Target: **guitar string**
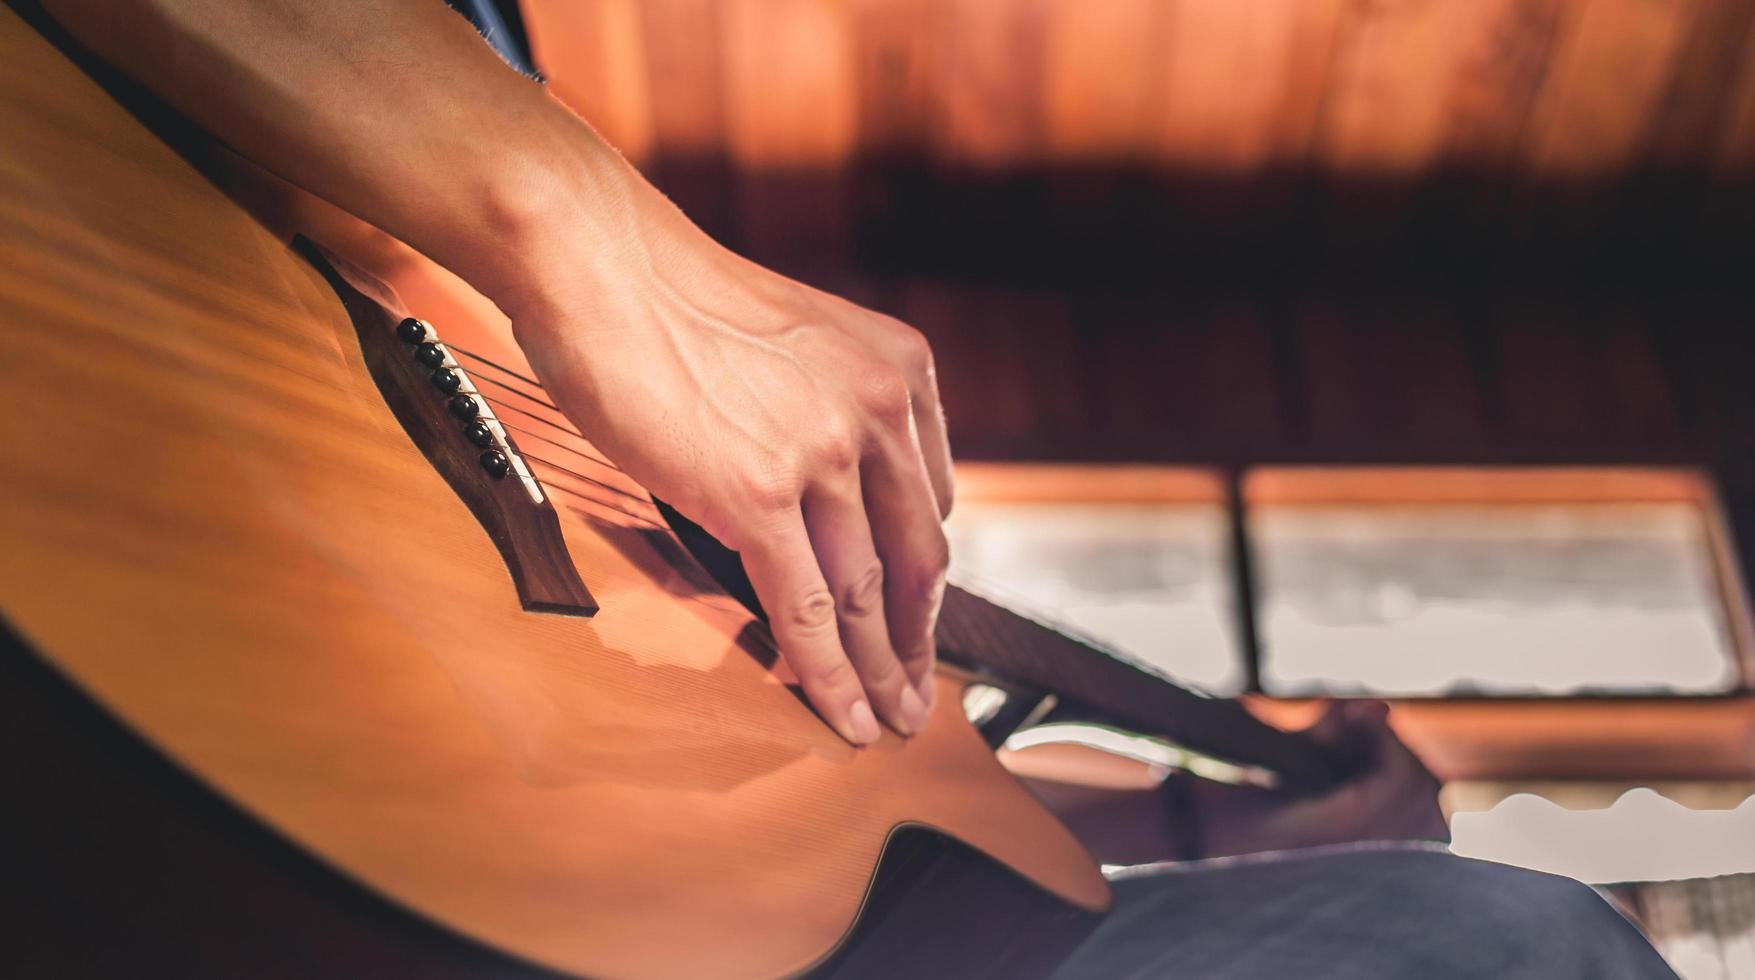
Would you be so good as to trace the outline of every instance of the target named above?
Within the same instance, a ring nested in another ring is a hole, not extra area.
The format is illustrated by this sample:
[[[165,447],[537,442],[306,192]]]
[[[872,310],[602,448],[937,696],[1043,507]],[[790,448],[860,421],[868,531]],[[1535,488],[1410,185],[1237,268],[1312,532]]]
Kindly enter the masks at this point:
[[[513,411],[576,439],[588,442],[585,436],[576,430],[535,413],[526,408],[482,391],[478,389],[477,394],[494,405]],[[619,473],[620,469],[606,459],[581,450],[573,451],[598,465]],[[476,380],[492,384],[491,379],[483,378],[474,378]]]
[[[643,505],[650,505],[650,497],[589,476],[553,461],[542,458],[521,447],[517,451],[523,457],[552,467],[619,497]],[[505,428],[522,436],[541,441],[588,462],[598,462],[595,458],[577,449],[510,422],[500,416],[497,420]],[[604,503],[605,507],[612,507],[637,519],[648,519],[624,509],[619,505]],[[482,394],[484,399],[512,411],[519,410],[514,406],[508,406]],[[618,474],[623,471],[611,468]]]
[[[508,430],[545,443],[588,462],[602,466],[618,474],[624,473],[608,461],[578,448],[514,423],[502,417],[497,420]],[[643,495],[572,470],[521,450],[521,454],[567,472],[579,479],[622,497],[642,503],[648,503],[649,499]],[[546,425],[565,434],[584,439],[582,435],[566,427],[478,390],[476,394],[489,403]],[[478,376],[474,380],[495,383],[490,377]]]
[[[508,422],[503,418],[499,418],[500,423],[508,430],[527,438],[539,441],[589,461],[591,457],[587,456],[580,451],[548,437]],[[642,503],[650,503],[649,498],[643,494],[582,474],[576,474],[579,478],[617,495]],[[520,449],[521,454],[529,456]]]
[[[558,489],[569,489],[574,495],[590,501],[624,516],[639,518],[641,516],[622,509],[620,504],[583,490],[557,482],[551,484],[546,475],[542,481],[544,486],[553,486]],[[557,471],[561,478],[580,480],[585,483],[589,483],[567,468],[550,462],[539,457],[521,453],[522,457],[528,462]]]
[[[512,423],[500,416],[497,420],[504,428],[521,436],[540,441],[587,461],[593,461],[592,457],[576,449],[558,441]],[[650,503],[649,497],[641,493],[580,473],[574,473],[577,477],[614,494],[641,503]],[[528,456],[531,454],[521,449],[520,454]]]
[[[534,404],[565,417],[565,413],[556,406],[519,390],[485,374],[476,373],[471,375],[474,380],[495,386]],[[612,469],[619,469],[606,458],[591,456],[594,462]],[[549,420],[544,420],[579,438],[585,439],[582,433],[576,430],[562,426]],[[521,406],[516,409],[537,418],[542,417]]]
[[[541,382],[517,371],[506,367],[486,357],[449,342],[444,342],[444,346],[455,351],[529,384],[541,391],[545,389]]]
[[[668,526],[631,514],[603,501],[562,484],[545,482],[544,487],[550,490],[568,494],[595,505],[650,529],[668,531]]]
[[[560,413],[562,411],[558,407],[547,401],[532,395],[512,385],[506,383],[489,375],[477,372],[472,376],[477,380],[493,385],[530,402],[540,407]]]
[[[541,407],[565,417],[565,412],[551,402],[491,376],[477,373],[475,379],[495,386]],[[457,353],[461,353],[493,368],[537,386],[538,391],[544,391],[539,382],[531,381],[523,376],[461,348],[453,348]],[[580,439],[587,439],[582,433],[537,415],[522,407],[507,406],[542,421]],[[608,459],[581,452],[581,454],[606,467],[619,472],[619,468]]]
[[[650,504],[647,497],[585,475],[568,467],[520,449],[520,455],[531,461],[551,468],[583,482],[638,503]],[[618,474],[623,472],[610,461],[512,423],[502,418],[499,422],[509,430],[540,441]],[[554,487],[655,529],[666,529],[666,525],[618,504],[605,501],[557,483]],[[583,440],[583,434],[523,408],[494,397],[478,389],[477,394],[488,402],[546,425],[565,434]],[[483,356],[446,341],[444,347],[543,390],[540,382]],[[477,372],[474,380],[494,385],[543,407],[560,413],[557,406],[492,377]]]
[[[477,394],[489,403],[519,414],[572,437],[584,440],[584,436],[577,431],[531,412],[527,409],[487,394],[478,389]],[[621,472],[618,468],[604,460],[580,450],[573,450],[576,454],[580,455],[594,463],[604,466],[616,472]]]
[[[551,402],[533,395],[505,382],[487,375],[478,373],[473,376],[475,380],[488,383],[565,417],[565,413]],[[539,391],[543,391],[541,383],[460,347],[446,343],[447,348],[535,386]],[[535,414],[525,408],[495,399],[494,403],[526,415],[582,440],[587,439],[581,432]],[[599,464],[621,473],[615,464],[607,459],[576,450],[572,450]],[[485,393],[481,393],[486,398],[493,399]]]
[[[539,463],[552,469],[559,470],[576,480],[627,498],[638,503],[647,504],[651,502],[645,498],[636,496],[618,487],[613,487],[600,480],[595,480],[576,470],[549,459],[545,459],[533,453],[520,449],[517,454],[535,463]],[[631,511],[625,511],[631,517],[644,516]],[[627,505],[618,503],[613,505],[606,503],[605,507],[613,506],[622,507]]]

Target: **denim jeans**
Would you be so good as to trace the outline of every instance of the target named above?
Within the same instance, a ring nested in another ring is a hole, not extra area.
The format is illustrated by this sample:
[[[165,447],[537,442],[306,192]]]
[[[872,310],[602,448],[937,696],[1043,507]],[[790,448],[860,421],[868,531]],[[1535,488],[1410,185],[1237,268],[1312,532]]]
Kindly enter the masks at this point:
[[[1167,977],[1216,978],[1418,978],[1422,980],[1461,978],[1672,978],[1676,975],[1627,920],[1595,890],[1573,880],[1505,865],[1454,857],[1435,845],[1364,844],[1126,869],[1115,876],[1116,906],[1101,926],[1055,974],[1056,980]]]

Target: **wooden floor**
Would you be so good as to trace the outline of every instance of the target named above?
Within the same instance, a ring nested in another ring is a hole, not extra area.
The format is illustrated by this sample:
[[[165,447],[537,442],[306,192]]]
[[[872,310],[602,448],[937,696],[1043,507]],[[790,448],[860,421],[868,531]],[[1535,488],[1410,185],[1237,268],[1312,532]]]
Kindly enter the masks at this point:
[[[1639,923],[1668,962],[1686,980],[1735,980],[1755,976],[1755,875],[1741,874],[1713,878],[1616,886],[1609,891]]]

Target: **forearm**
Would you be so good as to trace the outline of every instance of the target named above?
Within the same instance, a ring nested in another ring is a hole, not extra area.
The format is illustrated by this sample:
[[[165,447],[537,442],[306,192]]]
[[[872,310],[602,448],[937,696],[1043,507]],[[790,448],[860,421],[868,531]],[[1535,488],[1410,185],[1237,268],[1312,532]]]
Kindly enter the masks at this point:
[[[504,65],[468,24],[437,0],[41,0],[46,10],[95,54],[137,79],[256,163],[363,218],[432,257],[508,309],[539,286],[546,239],[561,234],[600,241],[605,260],[624,248],[638,176],[582,121],[546,95],[541,86]]]

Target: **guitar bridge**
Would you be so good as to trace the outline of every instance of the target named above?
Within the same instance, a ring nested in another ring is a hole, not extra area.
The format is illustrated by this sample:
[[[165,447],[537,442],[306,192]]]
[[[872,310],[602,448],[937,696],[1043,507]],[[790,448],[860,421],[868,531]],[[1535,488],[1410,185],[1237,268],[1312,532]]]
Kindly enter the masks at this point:
[[[493,407],[428,323],[405,314],[392,289],[374,277],[301,236],[292,246],[319,271],[340,298],[354,326],[366,366],[391,411],[416,446],[463,501],[492,540],[503,559],[524,609],[531,611],[591,616],[599,607],[580,578],[567,548],[552,504]]]

